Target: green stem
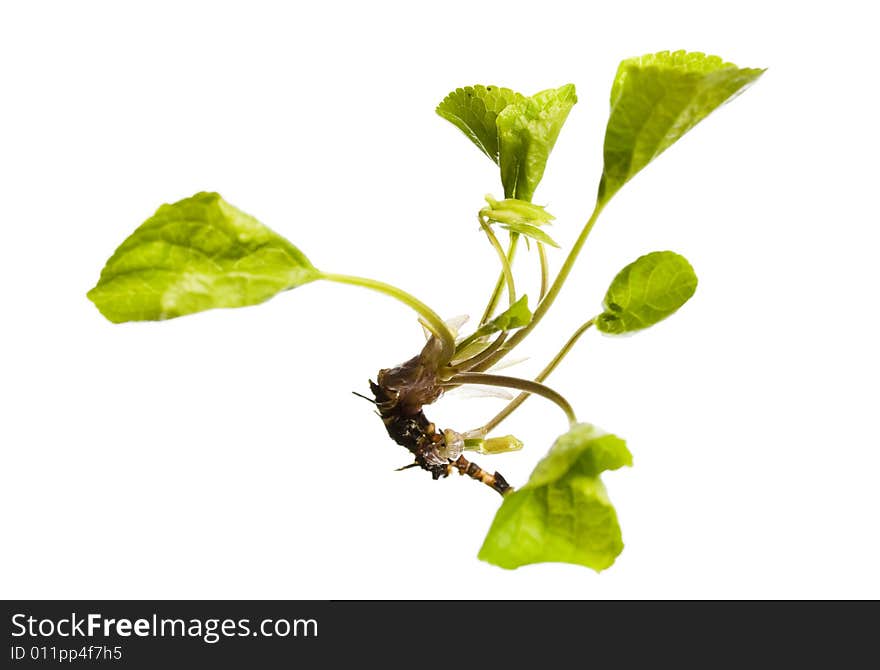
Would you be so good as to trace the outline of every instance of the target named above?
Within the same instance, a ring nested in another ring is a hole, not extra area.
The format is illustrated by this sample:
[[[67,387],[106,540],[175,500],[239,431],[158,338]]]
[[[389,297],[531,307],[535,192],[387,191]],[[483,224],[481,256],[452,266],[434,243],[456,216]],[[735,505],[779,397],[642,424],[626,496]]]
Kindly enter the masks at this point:
[[[589,320],[579,327],[545,368],[536,376],[535,381],[539,383],[544,381],[555,369],[587,329],[594,325],[595,318]],[[479,429],[471,432],[485,436],[496,427],[529,398],[529,393],[525,392],[520,394],[506,406],[494,417]]]
[[[455,375],[446,382],[443,386],[455,386],[463,384],[475,384],[495,386],[517,389],[526,393],[540,395],[557,404],[565,413],[571,425],[577,422],[576,417],[571,406],[563,396],[552,389],[538,382],[514,377],[475,372],[464,372]]]
[[[382,293],[396,299],[416,311],[423,319],[433,334],[441,343],[442,347],[440,364],[445,365],[453,356],[455,349],[455,338],[447,325],[431,308],[410,294],[392,285],[375,280],[355,276],[327,273],[321,273],[321,278],[330,281],[363,287]]]
[[[549,276],[548,278],[549,271],[545,247],[543,243],[537,241],[537,247],[540,265],[541,276],[540,291],[538,300],[539,304],[546,294]]]
[[[494,341],[489,344],[486,348],[469,358],[462,361],[455,362],[451,369],[452,374],[461,371],[468,371],[478,365],[484,360],[490,356],[503,344],[507,337],[507,331],[502,331]]]
[[[513,305],[516,299],[514,279],[511,269],[510,263],[496,236],[482,215],[478,215],[478,220],[481,227],[487,236],[491,244],[496,251],[502,266],[502,275],[506,282],[510,306]]]
[[[604,202],[598,202],[560,269],[552,285],[533,313],[532,319],[527,326],[517,331],[515,335],[509,339],[505,346],[480,365],[479,369],[484,370],[494,365],[518,345],[537,325],[553,303],[561,290],[582,248],[605,204]]]
[[[460,354],[483,335],[480,334],[480,330],[479,329],[459,342],[456,347],[456,354]]]
[[[505,285],[505,274],[502,272],[498,279],[488,304],[478,325],[478,327],[486,324],[492,317],[499,301],[501,293]],[[512,265],[515,256],[519,235],[511,232],[506,259],[509,267]]]

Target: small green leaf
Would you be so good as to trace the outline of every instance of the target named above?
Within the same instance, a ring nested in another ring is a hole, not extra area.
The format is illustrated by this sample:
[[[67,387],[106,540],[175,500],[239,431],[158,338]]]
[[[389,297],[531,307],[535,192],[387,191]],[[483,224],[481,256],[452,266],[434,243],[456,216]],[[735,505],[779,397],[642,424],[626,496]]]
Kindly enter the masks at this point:
[[[524,327],[531,321],[532,315],[529,309],[527,296],[523,295],[502,313],[490,321],[484,324],[473,333],[458,343],[456,358],[457,361],[465,360],[471,356],[476,355],[489,346],[488,336],[499,331],[516,329]]]
[[[320,274],[297,248],[253,218],[226,202],[217,193],[200,193],[173,204],[165,204],[121,244],[106,264],[97,284],[87,295],[106,318],[113,322],[167,319],[219,307],[239,307],[260,303],[280,292],[320,278]]]
[[[491,223],[498,223],[504,229],[524,236],[554,247],[560,247],[549,235],[538,227],[549,223],[556,218],[545,210],[543,206],[538,205],[522,200],[510,198],[498,202],[490,195],[485,196],[489,206],[480,210],[479,214]]]
[[[476,338],[483,337],[490,334],[504,330],[511,330],[524,327],[531,321],[532,314],[528,306],[528,300],[525,294],[506,310],[496,317],[478,329],[470,338]]]
[[[556,89],[549,89],[508,105],[497,115],[501,177],[506,197],[530,201],[543,175],[547,160],[571,108],[577,101],[574,85],[569,84]]]
[[[502,228],[511,232],[520,234],[528,238],[530,238],[556,248],[560,246],[545,232],[536,226],[523,223],[509,223],[501,226]]]
[[[479,558],[500,567],[510,569],[537,562],[566,562],[585,566],[600,571],[610,566],[622,550],[623,545],[617,517],[600,477],[601,472],[632,465],[632,457],[624,441],[589,424],[574,424],[569,432],[558,438],[546,457],[537,465],[529,480],[522,488],[507,495],[495,517],[479,554]]]
[[[484,153],[497,164],[499,160],[499,146],[496,119],[499,113],[510,104],[521,100],[525,97],[507,88],[476,85],[459,88],[447,95],[436,109],[437,114],[449,121],[457,127]]]
[[[685,258],[671,251],[660,251],[644,255],[622,269],[614,279],[606,294],[603,305],[605,311],[596,319],[596,327],[606,334],[620,334],[640,330],[651,326],[671,315],[690,299],[697,287],[697,278],[692,267]]]
[[[484,197],[489,205],[481,209],[479,214],[492,222],[503,224],[528,224],[536,226],[546,225],[556,218],[543,207],[526,201],[510,198],[499,201],[488,194]]]
[[[694,52],[677,51],[672,53],[665,51],[623,61],[619,67],[611,91],[611,111],[604,142],[604,168],[599,189],[599,203],[605,203],[632,177],[714,110],[740,93],[763,73],[763,69],[742,69],[717,57]]]

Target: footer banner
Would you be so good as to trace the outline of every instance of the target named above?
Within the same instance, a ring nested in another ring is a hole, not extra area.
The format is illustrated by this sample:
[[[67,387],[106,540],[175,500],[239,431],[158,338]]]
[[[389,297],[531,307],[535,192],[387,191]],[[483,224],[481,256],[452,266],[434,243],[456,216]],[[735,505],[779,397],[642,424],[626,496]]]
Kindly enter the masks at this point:
[[[873,644],[876,616],[864,616],[853,603],[737,602],[533,601],[278,601],[3,601],[5,644],[2,667],[62,666],[124,668],[227,667],[286,667],[305,661],[325,668],[383,660],[390,668],[400,664],[514,666],[527,655],[550,667],[574,660],[592,665],[603,659],[626,667],[639,660],[698,661],[706,667],[730,660],[791,663],[795,657],[808,653],[812,662],[826,654],[840,667],[845,658]],[[862,603],[877,613],[876,603]]]

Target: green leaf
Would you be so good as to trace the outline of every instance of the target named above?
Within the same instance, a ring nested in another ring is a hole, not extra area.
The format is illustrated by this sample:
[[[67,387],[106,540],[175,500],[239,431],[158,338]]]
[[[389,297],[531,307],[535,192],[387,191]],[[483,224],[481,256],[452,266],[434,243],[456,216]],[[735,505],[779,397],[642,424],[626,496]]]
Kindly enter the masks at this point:
[[[560,247],[546,232],[534,225],[523,223],[510,223],[501,225],[502,228],[511,232],[520,234],[524,236],[535,240],[556,248]]]
[[[523,295],[502,313],[490,321],[484,324],[473,333],[458,343],[456,360],[461,361],[479,353],[489,346],[488,336],[499,331],[516,329],[524,327],[531,321],[532,315],[529,309],[527,296]]]
[[[525,327],[531,320],[532,314],[528,306],[528,300],[525,294],[506,310],[496,317],[478,329],[469,339],[483,337],[490,334],[504,330],[510,330]]]
[[[436,109],[437,113],[457,127],[484,153],[497,164],[499,160],[499,146],[496,119],[499,113],[510,104],[525,98],[521,95],[505,87],[476,85],[459,88],[447,95]]]
[[[640,330],[651,326],[671,315],[690,299],[697,287],[697,278],[692,267],[685,258],[671,251],[651,252],[641,257],[621,270],[614,279],[606,294],[603,305],[605,311],[596,319],[596,327],[606,334],[620,334]]]
[[[546,225],[556,218],[543,207],[527,201],[510,198],[499,201],[488,194],[484,197],[489,205],[481,209],[479,214],[492,222],[503,224],[528,224],[536,226]]]
[[[547,160],[571,108],[577,101],[574,85],[569,84],[556,89],[549,89],[508,105],[498,114],[497,121],[499,142],[501,176],[506,197],[530,201],[543,175]]]
[[[632,177],[714,110],[740,93],[763,73],[763,69],[742,69],[717,57],[694,52],[679,51],[672,53],[665,51],[623,61],[619,67],[611,90],[611,111],[604,142],[604,168],[599,189],[599,203],[605,203]]]
[[[589,424],[574,424],[569,432],[558,438],[546,457],[537,465],[526,485],[506,496],[495,517],[479,554],[479,558],[500,567],[510,569],[537,562],[566,562],[585,566],[599,571],[611,566],[624,547],[616,514],[600,477],[601,472],[632,465],[632,457],[624,441]]]
[[[479,214],[491,223],[498,223],[504,229],[510,232],[516,233],[554,247],[560,247],[549,235],[538,227],[549,223],[556,218],[542,207],[526,201],[510,198],[499,201],[495,200],[491,195],[486,195],[488,206],[480,210]]]
[[[217,193],[200,193],[173,204],[165,204],[121,244],[106,264],[97,284],[87,295],[106,318],[113,322],[167,319],[219,307],[239,307],[260,303],[280,292],[320,278],[320,274],[297,248],[250,216],[227,203]]]

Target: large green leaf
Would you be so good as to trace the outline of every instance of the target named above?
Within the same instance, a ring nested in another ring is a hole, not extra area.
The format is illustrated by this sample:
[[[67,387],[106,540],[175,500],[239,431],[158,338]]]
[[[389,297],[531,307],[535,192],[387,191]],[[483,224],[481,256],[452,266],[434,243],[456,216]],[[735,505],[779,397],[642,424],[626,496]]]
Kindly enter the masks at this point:
[[[507,88],[492,86],[475,85],[459,88],[447,95],[435,110],[438,114],[455,125],[484,153],[497,164],[499,160],[499,146],[496,119],[499,113],[511,103],[524,99],[522,95]]]
[[[280,292],[320,278],[320,274],[296,247],[253,218],[226,202],[217,193],[200,193],[173,204],[165,204],[121,244],[106,264],[96,286],[87,294],[104,316],[113,322],[167,319],[219,307],[239,307],[260,303]]]
[[[763,69],[742,69],[717,57],[694,52],[677,51],[672,53],[665,51],[623,61],[619,67],[611,90],[611,111],[604,142],[604,168],[599,189],[599,202],[606,202],[632,177],[714,110],[737,95],[762,74]]]
[[[530,201],[543,175],[547,160],[562,127],[572,107],[577,101],[575,88],[572,83],[556,89],[549,89],[510,104],[499,113],[497,119],[498,128],[501,176],[506,198],[513,198]]]
[[[632,457],[624,441],[589,424],[576,424],[554,444],[547,456],[537,465],[526,485],[506,496],[495,517],[479,554],[480,559],[508,569],[539,562],[567,562],[586,566],[598,571],[609,567],[622,550],[623,544],[616,514],[599,475],[604,471],[632,465]]]
[[[697,287],[697,277],[692,267],[684,257],[671,251],[651,252],[639,258],[622,269],[613,280],[606,294],[603,305],[605,311],[596,319],[596,326],[600,331],[610,334],[621,334],[643,329],[651,326],[671,315],[690,299]]]

